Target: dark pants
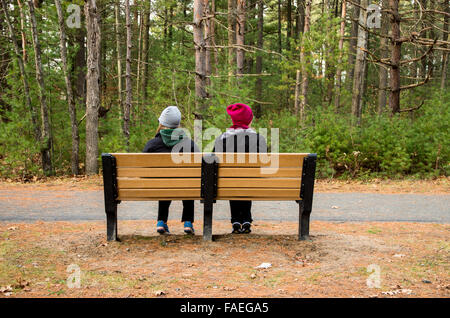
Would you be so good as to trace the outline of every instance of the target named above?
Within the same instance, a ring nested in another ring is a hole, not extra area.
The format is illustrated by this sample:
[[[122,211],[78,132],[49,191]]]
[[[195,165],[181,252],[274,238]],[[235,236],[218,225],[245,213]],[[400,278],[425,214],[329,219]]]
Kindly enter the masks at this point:
[[[243,224],[241,223],[248,222],[252,223],[251,211],[252,201],[234,201],[230,200],[231,219],[231,223],[233,223],[237,222]]]
[[[183,206],[182,219],[181,221],[183,222],[187,221],[194,222],[194,201],[192,200],[183,200]],[[167,222],[171,201],[159,201],[158,204],[158,221],[162,221]]]

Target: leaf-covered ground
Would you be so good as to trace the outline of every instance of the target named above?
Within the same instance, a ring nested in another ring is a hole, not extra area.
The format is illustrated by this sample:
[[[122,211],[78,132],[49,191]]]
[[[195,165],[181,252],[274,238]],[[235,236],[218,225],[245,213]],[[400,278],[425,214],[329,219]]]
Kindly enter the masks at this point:
[[[154,232],[154,221],[120,221],[119,226],[120,242],[105,242],[105,222],[76,222],[0,223],[0,297],[450,297],[450,224],[400,223],[345,223],[311,222],[312,241],[296,241],[297,224],[286,222],[255,222],[254,231],[251,235],[230,235],[228,222],[214,222],[215,242],[202,242],[200,221],[196,223],[197,235],[193,237],[182,235],[182,224],[176,221],[168,221],[173,235],[161,237]],[[69,288],[66,281],[78,265],[81,275],[80,288]],[[380,288],[370,288],[366,281],[376,283],[377,270],[369,273],[368,269],[379,267]],[[264,262],[272,266],[264,270],[255,268]]]

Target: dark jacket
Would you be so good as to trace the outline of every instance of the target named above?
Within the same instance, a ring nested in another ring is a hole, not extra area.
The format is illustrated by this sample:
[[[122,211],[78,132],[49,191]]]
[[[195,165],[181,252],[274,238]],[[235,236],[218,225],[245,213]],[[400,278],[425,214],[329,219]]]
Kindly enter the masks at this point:
[[[214,148],[212,152],[231,152],[260,153],[267,153],[267,144],[265,138],[250,128],[247,129],[229,129],[221,135],[216,139]]]
[[[149,140],[145,146],[143,152],[146,153],[170,153],[175,146],[180,150],[177,152],[184,152],[184,150],[189,150],[189,152],[200,152],[198,147],[189,137],[185,136],[175,145],[169,146],[164,141],[162,137],[160,132],[158,132],[153,139]]]

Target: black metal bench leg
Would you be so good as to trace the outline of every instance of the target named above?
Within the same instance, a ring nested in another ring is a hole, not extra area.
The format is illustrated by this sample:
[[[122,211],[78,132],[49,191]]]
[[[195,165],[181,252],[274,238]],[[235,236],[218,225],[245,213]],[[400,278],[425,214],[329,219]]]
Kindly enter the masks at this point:
[[[212,219],[213,211],[213,203],[205,202],[204,205],[204,214],[203,233],[203,237],[204,241],[208,241],[211,242],[212,240],[212,223],[213,217]]]
[[[302,201],[299,204],[299,226],[298,239],[301,240],[310,240],[309,233],[310,217],[310,213],[305,213],[304,209],[304,205]]]
[[[107,240],[110,241],[119,241],[118,237],[117,224],[117,204],[113,204],[113,205],[106,209],[107,229]]]

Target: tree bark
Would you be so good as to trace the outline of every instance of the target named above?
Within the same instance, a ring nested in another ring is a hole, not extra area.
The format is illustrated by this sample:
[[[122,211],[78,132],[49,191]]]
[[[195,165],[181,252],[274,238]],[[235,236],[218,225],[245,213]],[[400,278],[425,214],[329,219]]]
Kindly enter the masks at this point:
[[[18,6],[19,6],[20,18],[21,32],[22,50],[22,54],[24,62],[28,61],[27,60],[26,41],[26,37],[25,28],[24,23],[25,25],[25,18],[23,10],[23,5],[21,1],[22,0],[17,0]]]
[[[116,0],[114,4],[115,10],[115,32],[116,48],[117,70],[118,97],[119,116],[121,120],[122,118],[124,109],[123,108],[123,103],[122,94],[123,90],[122,83],[122,69],[121,56],[120,33],[119,29],[120,27],[120,0]]]
[[[86,175],[98,174],[98,111],[100,103],[99,86],[99,68],[101,35],[98,20],[98,15],[96,3],[96,0],[87,0],[85,4],[85,8],[87,36],[87,74],[86,89],[87,93],[86,104]]]
[[[246,0],[237,0],[237,8],[236,31],[236,43],[237,47],[236,56],[236,64],[237,68],[236,73],[238,76],[244,73],[245,52],[243,49],[245,42],[245,34],[246,12]]]
[[[379,64],[379,80],[378,103],[378,114],[381,115],[386,107],[387,99],[387,89],[388,71],[385,65]],[[382,12],[381,19],[381,35],[387,35],[389,28],[389,22],[388,17],[386,12]],[[385,59],[388,53],[387,47],[388,45],[386,37],[380,37],[380,58]],[[387,0],[382,0],[382,9],[388,9]]]
[[[441,80],[440,87],[442,91],[444,91],[446,86],[447,73],[448,69],[448,51],[443,51],[442,53],[441,74]],[[443,40],[443,41],[448,42],[449,22],[450,6],[445,6],[446,1],[444,1],[444,10],[447,14],[444,18],[444,31],[442,36]],[[448,48],[448,44],[444,44],[444,48]]]
[[[142,64],[143,62],[142,72],[141,79],[142,77],[141,84],[141,93],[145,104],[147,97],[148,72],[149,43],[149,37],[150,17],[150,13],[151,5],[150,1],[147,2],[145,2],[144,17],[143,21],[144,25],[143,46]]]
[[[342,82],[342,67],[343,45],[345,33],[345,29],[346,7],[346,0],[343,0],[342,3],[341,20],[340,29],[339,50],[339,55],[337,68],[336,73],[336,81],[335,104],[335,109],[337,112],[340,107],[341,86]]]
[[[366,72],[366,65],[367,61],[366,57],[367,53],[365,51],[367,48],[367,38],[368,34],[365,28],[367,20],[367,10],[360,10],[359,21],[358,36],[356,58],[355,66],[354,70],[352,102],[352,114],[354,119],[356,119],[358,125],[360,125],[361,116],[364,93],[365,82]],[[361,6],[366,9],[368,5],[368,0],[361,0]]]
[[[126,27],[127,32],[126,45],[126,60],[125,89],[126,93],[125,102],[124,115],[123,130],[124,136],[126,140],[126,145],[128,151],[129,149],[129,144],[130,130],[129,132],[130,124],[130,114],[132,106],[132,94],[131,71],[131,65],[132,33],[132,28],[130,12],[130,4],[129,0],[126,0],[125,3]]]
[[[231,76],[234,74],[236,61],[235,58],[235,51],[234,46],[236,42],[236,23],[235,25],[236,20],[235,16],[236,4],[236,0],[228,0],[228,47],[229,45],[228,52],[228,65],[229,69],[228,73],[231,80]]]
[[[33,1],[29,0],[28,3],[30,16],[33,45],[35,58],[36,78],[39,90],[39,98],[41,110],[41,151],[43,171],[45,175],[53,175],[52,156],[52,137],[46,97],[45,81],[43,72],[42,63],[40,42],[39,41],[37,31],[37,26],[35,13],[35,9]]]
[[[257,46],[259,49],[263,49],[263,43],[264,21],[264,0],[257,0],[258,11],[258,15],[257,32],[258,30]],[[256,80],[256,99],[261,102],[262,99],[262,79],[260,75]],[[261,52],[258,52],[256,59],[256,74],[262,74],[262,64],[263,60],[262,57]],[[261,115],[261,111],[262,105],[259,103],[257,103],[255,109],[255,117],[259,118]]]
[[[308,89],[308,77],[306,55],[304,45],[302,42],[300,55],[300,59],[302,66],[302,82],[301,93],[302,97],[300,103],[300,121],[303,121],[305,116],[304,115],[306,106],[308,103],[308,97],[307,93]],[[305,21],[303,33],[305,37],[309,32],[310,26],[311,10],[312,0],[305,0]]]
[[[402,43],[400,40],[400,18],[398,10],[398,0],[389,0],[390,17],[391,27],[391,57],[390,64],[391,62],[390,73],[390,89],[389,105],[391,109],[392,114],[400,112],[400,69],[401,47]]]
[[[296,17],[295,34],[295,38],[298,39],[301,32],[302,33],[304,29],[304,21],[305,11],[304,4],[304,0],[297,0]]]
[[[66,90],[66,94],[71,125],[72,148],[71,159],[71,170],[73,175],[78,175],[79,173],[78,156],[79,158],[79,139],[78,126],[76,114],[76,105],[73,92],[71,75],[68,69],[67,56],[66,39],[65,24],[63,12],[61,6],[60,0],[55,0],[55,5],[57,10],[59,27],[60,35],[60,53],[62,62],[62,66],[65,80]]]
[[[352,18],[349,46],[348,63],[349,66],[348,75],[346,78],[347,89],[352,90],[353,81],[354,73],[354,67],[356,55],[356,51],[358,32],[358,22],[360,11],[359,5],[361,2],[361,0],[355,0],[355,5],[353,5],[352,14],[351,18]]]
[[[281,32],[282,28],[281,21],[281,0],[279,0],[277,1],[278,17],[278,53],[280,53],[281,55],[282,49],[282,41]]]
[[[287,21],[286,40],[286,46],[287,50],[290,50],[290,40],[292,36],[292,0],[287,0]]]
[[[212,37],[211,22],[212,22],[211,18],[209,18],[210,15],[209,0],[203,0],[204,16],[205,16],[204,25],[204,41],[206,46],[205,55],[205,85],[208,86],[210,85],[210,78],[212,67],[211,69],[211,64],[212,40],[211,42]]]
[[[204,16],[204,4],[203,0],[194,0],[193,28],[194,36],[195,60],[195,83],[196,103],[197,117],[201,117],[204,110],[204,102],[207,96],[205,85],[205,69],[206,67],[205,62],[206,53],[205,46],[205,42],[203,30],[204,26],[203,20]]]

